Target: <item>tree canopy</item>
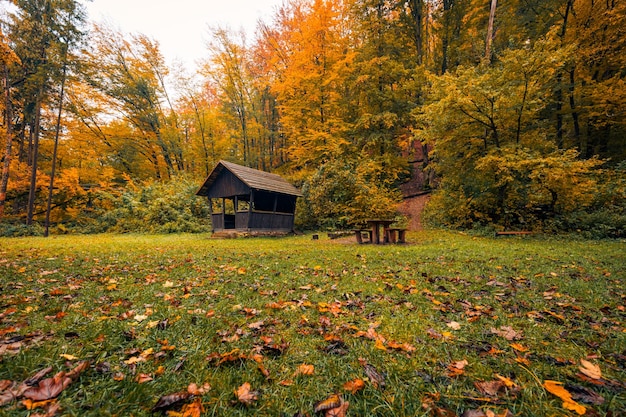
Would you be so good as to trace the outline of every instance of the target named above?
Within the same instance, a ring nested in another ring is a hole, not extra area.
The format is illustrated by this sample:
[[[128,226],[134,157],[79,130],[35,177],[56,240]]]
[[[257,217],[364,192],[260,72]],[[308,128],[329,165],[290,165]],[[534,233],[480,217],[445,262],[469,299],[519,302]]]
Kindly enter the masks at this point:
[[[14,0],[0,23],[3,88],[1,131],[4,141],[0,187],[0,222],[14,224],[41,222],[45,211],[57,226],[79,225],[111,205],[126,206],[122,199],[131,188],[178,181],[200,181],[221,158],[284,175],[305,190],[301,224],[311,227],[352,225],[369,216],[393,216],[400,197],[399,186],[410,179],[415,146],[424,146],[429,152],[422,167],[437,178],[428,216],[432,222],[455,227],[546,228],[557,230],[597,229],[601,223],[616,236],[625,216],[626,104],[625,2],[621,0],[516,0],[505,2],[482,0],[287,0],[267,22],[260,22],[254,40],[223,26],[209,29],[207,49],[196,72],[167,63],[157,42],[142,34],[127,34],[102,24],[90,24],[78,0]]]

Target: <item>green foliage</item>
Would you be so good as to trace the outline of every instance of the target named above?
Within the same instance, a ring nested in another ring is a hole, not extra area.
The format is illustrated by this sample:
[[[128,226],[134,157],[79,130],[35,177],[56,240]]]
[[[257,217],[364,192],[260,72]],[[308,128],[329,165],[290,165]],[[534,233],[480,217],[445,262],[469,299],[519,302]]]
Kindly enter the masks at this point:
[[[208,205],[201,198],[194,196],[197,189],[197,183],[181,176],[167,183],[160,183],[154,182],[135,188],[129,186],[124,192],[108,204],[114,204],[112,209],[102,208],[102,217],[98,217],[92,227],[99,231],[120,233],[131,232],[171,233],[190,232],[206,232],[209,227],[209,216]],[[111,196],[110,195],[104,197],[105,202]]]
[[[196,196],[197,180],[181,176],[165,183],[149,182],[138,185],[129,180],[124,188],[95,188],[88,191],[82,191],[81,199],[74,199],[70,217],[66,210],[65,215],[52,224],[51,234],[79,233],[102,233],[106,232],[117,233],[141,232],[150,233],[178,233],[185,232],[198,233],[210,230],[210,217],[208,205],[204,199]],[[36,236],[42,233],[41,228],[36,225],[29,227],[23,225],[15,219],[7,221],[0,223],[0,236]]]
[[[393,218],[396,213],[397,204],[401,196],[397,191],[384,181],[378,165],[367,159],[352,162],[335,160],[322,165],[302,189],[304,197],[299,203],[297,221],[298,227],[311,228],[345,228],[362,223],[369,218]]]

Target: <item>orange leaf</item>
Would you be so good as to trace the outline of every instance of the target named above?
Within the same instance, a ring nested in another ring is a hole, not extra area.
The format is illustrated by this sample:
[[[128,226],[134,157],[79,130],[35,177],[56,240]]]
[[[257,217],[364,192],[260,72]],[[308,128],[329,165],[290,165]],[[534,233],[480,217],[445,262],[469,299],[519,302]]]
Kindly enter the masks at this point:
[[[246,405],[250,405],[258,399],[258,391],[251,391],[251,385],[247,382],[243,383],[236,391],[235,389],[235,394],[240,402]]]
[[[295,373],[295,375],[313,375],[314,371],[314,367],[313,365],[305,364],[301,364],[298,368]]]
[[[573,400],[570,393],[565,389],[563,387],[561,382],[549,380],[545,380],[543,386],[547,391],[563,400],[563,407],[566,409],[571,410],[576,412],[580,415],[584,415],[586,412],[586,408]]]
[[[352,393],[353,394],[361,390],[365,387],[365,381],[359,378],[355,379],[347,382],[343,385],[343,389]]]
[[[22,401],[22,403],[27,410],[33,410],[37,408],[41,408],[46,406],[56,401],[56,399],[52,399],[43,401],[35,401],[28,399],[26,399]]]
[[[148,374],[141,373],[137,375],[137,376],[135,379],[137,383],[141,384],[142,383],[148,382],[153,380],[152,376]]]
[[[511,346],[514,349],[521,352],[527,352],[529,349],[522,345],[518,343],[511,343],[510,347]]]
[[[185,404],[182,408],[180,413],[180,417],[200,417],[204,411],[204,407],[203,407],[201,398],[197,398],[190,404]]]
[[[188,385],[187,392],[192,395],[203,395],[209,391],[210,391],[211,387],[209,383],[205,383],[202,387],[198,387],[198,385],[194,383],[192,383]]]

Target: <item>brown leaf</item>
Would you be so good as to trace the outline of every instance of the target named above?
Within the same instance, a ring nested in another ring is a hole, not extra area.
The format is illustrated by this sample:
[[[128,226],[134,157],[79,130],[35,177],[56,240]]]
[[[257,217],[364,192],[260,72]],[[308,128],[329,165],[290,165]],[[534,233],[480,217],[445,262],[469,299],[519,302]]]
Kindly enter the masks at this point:
[[[571,394],[572,399],[581,401],[588,404],[599,405],[603,404],[606,400],[601,395],[590,389],[579,385],[570,384],[566,384],[565,387]]]
[[[481,394],[493,397],[497,396],[499,391],[505,386],[504,382],[498,380],[493,381],[475,382],[474,383],[475,386]]]
[[[491,328],[491,332],[499,336],[503,337],[509,341],[518,340],[522,338],[522,336],[521,332],[518,332],[512,329],[512,327],[508,326],[501,326],[499,329]]]
[[[72,379],[66,376],[65,372],[59,372],[54,377],[45,379],[39,382],[37,386],[30,388],[23,393],[23,396],[35,401],[42,401],[55,398],[72,382]]]
[[[90,362],[91,361],[81,361],[77,366],[67,373],[66,372],[66,377],[70,378],[71,380],[75,380],[83,371],[89,368]]]
[[[379,388],[383,389],[385,386],[385,376],[380,372],[372,365],[366,362],[366,360],[362,358],[359,358],[359,362],[361,363],[364,368],[365,372],[368,377],[370,381],[374,386],[375,388]]]
[[[584,359],[580,359],[581,365],[578,369],[585,375],[593,379],[601,379],[602,375],[600,367]]]
[[[325,417],[345,417],[349,406],[349,402],[345,401],[344,402],[342,398],[339,406],[335,408],[327,410],[326,409]]]
[[[347,382],[343,385],[343,389],[352,393],[353,394],[365,388],[365,384],[364,380],[358,378],[355,379]]]
[[[468,410],[464,411],[461,415],[461,417],[487,417],[485,413],[481,410],[475,409],[471,410]]]
[[[235,389],[235,394],[237,397],[238,401],[246,405],[249,405],[255,402],[258,398],[258,391],[251,391],[251,385],[247,382],[243,383],[236,391]]]
[[[156,405],[152,409],[152,413],[159,411],[164,411],[176,404],[186,400],[193,395],[186,391],[176,393],[167,395],[160,397]]]

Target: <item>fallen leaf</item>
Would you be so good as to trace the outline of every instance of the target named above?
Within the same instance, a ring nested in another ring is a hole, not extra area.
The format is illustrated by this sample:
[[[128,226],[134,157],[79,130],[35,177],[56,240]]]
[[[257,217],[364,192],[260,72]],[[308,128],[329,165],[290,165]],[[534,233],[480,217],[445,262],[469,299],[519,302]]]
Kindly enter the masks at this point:
[[[386,383],[385,382],[385,375],[377,370],[374,366],[370,364],[363,358],[359,358],[359,361],[364,368],[365,372],[369,379],[369,381],[373,384],[375,388],[384,388]]]
[[[365,381],[359,378],[346,382],[343,386],[343,390],[348,391],[353,394],[365,388]]]
[[[156,405],[152,409],[152,413],[159,411],[164,411],[176,404],[186,400],[193,395],[188,392],[185,391],[181,392],[170,394],[160,397]]]
[[[69,361],[71,361],[78,360],[79,358],[73,355],[69,354],[60,354],[59,356]]]
[[[502,376],[498,374],[495,374],[495,377],[504,383],[504,385],[508,388],[515,386],[515,383],[510,379],[506,377]]]
[[[203,407],[201,398],[196,398],[193,403],[183,405],[183,406],[180,412],[175,412],[171,411],[167,411],[168,417],[200,417],[204,411],[204,407]]]
[[[203,384],[200,388],[198,385],[194,383],[190,383],[187,389],[187,392],[192,395],[196,395],[198,396],[203,395],[210,391],[211,387],[212,386],[208,383]]]
[[[519,332],[515,331],[512,327],[508,326],[501,326],[499,329],[491,328],[492,333],[505,338],[505,339],[510,341],[517,340],[522,338],[522,336],[521,332]]]
[[[243,383],[236,391],[235,389],[235,394],[237,397],[238,401],[246,405],[249,405],[255,402],[258,398],[258,391],[251,391],[251,385],[247,382]]]
[[[54,377],[45,379],[39,382],[37,386],[30,388],[23,393],[23,396],[34,401],[43,401],[55,398],[73,381],[70,378],[66,377],[65,372],[59,372]]]
[[[593,379],[601,379],[602,375],[600,367],[584,359],[580,359],[581,365],[578,369],[585,375]]]
[[[492,381],[474,382],[474,385],[478,390],[481,394],[486,395],[492,397],[497,397],[499,391],[505,386],[504,382],[497,380]]]
[[[467,360],[460,360],[462,361],[457,361],[452,363],[448,365],[448,376],[451,377],[456,377],[462,375],[463,375],[465,366],[469,364]]]
[[[153,380],[153,378],[151,375],[143,373],[139,373],[135,379],[136,382],[140,384],[148,382]]]
[[[454,321],[447,323],[446,325],[450,328],[454,330],[460,330],[461,326],[458,322]]]
[[[588,404],[599,405],[603,404],[605,401],[604,397],[603,397],[594,391],[588,388],[579,385],[567,384],[566,383],[565,387],[571,394],[572,400],[579,400],[583,402]]]
[[[350,403],[340,398],[341,402],[339,406],[335,408],[327,410],[326,409],[325,416],[326,417],[345,417]]]
[[[42,408],[47,406],[56,401],[56,399],[51,399],[43,401],[34,401],[30,399],[26,399],[22,401],[22,405],[28,410],[33,410],[37,408]]]
[[[586,408],[573,400],[571,393],[566,390],[561,382],[549,380],[545,380],[543,386],[547,391],[563,400],[563,407],[569,410],[574,411],[580,415],[584,415],[586,412]]]
[[[313,375],[314,373],[314,365],[305,364],[301,364],[297,369],[295,373],[296,377],[298,375]]]
[[[514,349],[520,352],[527,352],[529,349],[522,345],[518,343],[511,343],[510,346]]]
[[[325,399],[318,402],[314,405],[314,413],[318,413],[322,411],[325,411],[339,407],[342,403],[342,399],[340,395],[336,394],[333,394]]]
[[[55,417],[60,409],[61,404],[55,401],[50,403],[46,406],[45,414],[38,413],[32,414],[31,413],[30,417]]]

